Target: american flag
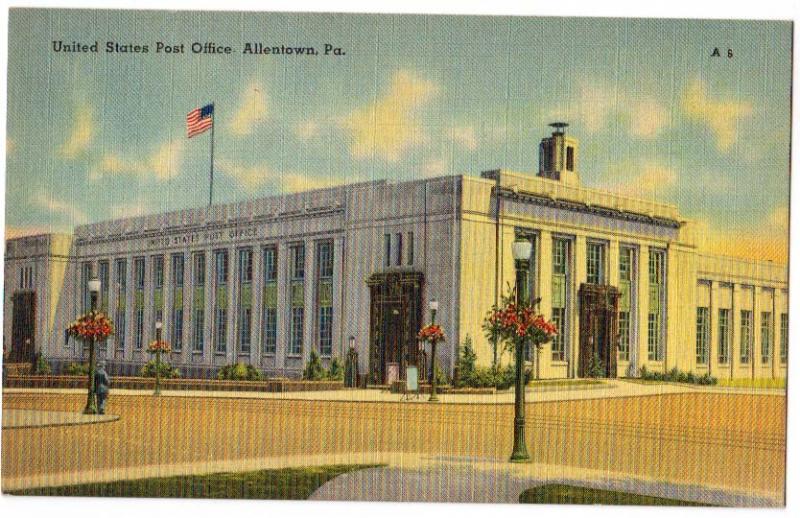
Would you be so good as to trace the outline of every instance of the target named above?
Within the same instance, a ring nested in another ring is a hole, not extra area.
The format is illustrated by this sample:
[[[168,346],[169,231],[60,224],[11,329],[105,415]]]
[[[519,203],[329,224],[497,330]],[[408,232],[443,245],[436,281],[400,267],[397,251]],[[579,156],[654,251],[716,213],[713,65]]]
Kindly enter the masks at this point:
[[[187,118],[187,134],[189,138],[202,133],[213,126],[213,120],[214,104],[209,104],[201,108],[197,108],[188,113]]]

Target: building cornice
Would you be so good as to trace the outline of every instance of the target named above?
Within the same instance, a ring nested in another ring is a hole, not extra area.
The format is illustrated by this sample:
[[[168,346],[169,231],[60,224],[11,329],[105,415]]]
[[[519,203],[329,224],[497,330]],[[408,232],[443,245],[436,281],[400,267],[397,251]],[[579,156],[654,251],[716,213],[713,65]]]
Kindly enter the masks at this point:
[[[619,209],[566,200],[525,192],[518,192],[512,189],[503,187],[494,187],[496,194],[501,198],[544,206],[559,209],[639,223],[643,223],[676,229],[680,228],[684,223],[673,219],[625,211]]]

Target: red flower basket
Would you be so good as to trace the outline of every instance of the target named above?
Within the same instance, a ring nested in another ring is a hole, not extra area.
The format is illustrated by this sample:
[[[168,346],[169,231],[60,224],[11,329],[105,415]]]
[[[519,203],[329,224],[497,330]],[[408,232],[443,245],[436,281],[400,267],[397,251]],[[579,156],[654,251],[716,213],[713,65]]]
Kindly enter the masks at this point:
[[[445,336],[441,327],[437,324],[430,324],[425,326],[419,331],[418,335],[418,339],[424,342],[429,343],[437,343],[441,342],[445,340]]]
[[[557,334],[557,327],[552,323],[546,320],[542,314],[536,314],[532,305],[525,304],[519,305],[507,298],[501,307],[494,306],[486,318],[483,326],[488,338],[492,339],[497,338],[510,344],[526,341],[536,344],[541,344],[551,341]]]
[[[113,323],[104,313],[95,311],[83,315],[71,323],[67,330],[70,335],[82,340],[104,340],[114,333]]]
[[[166,341],[162,340],[155,340],[150,342],[146,350],[151,353],[167,353],[171,352],[171,347]]]

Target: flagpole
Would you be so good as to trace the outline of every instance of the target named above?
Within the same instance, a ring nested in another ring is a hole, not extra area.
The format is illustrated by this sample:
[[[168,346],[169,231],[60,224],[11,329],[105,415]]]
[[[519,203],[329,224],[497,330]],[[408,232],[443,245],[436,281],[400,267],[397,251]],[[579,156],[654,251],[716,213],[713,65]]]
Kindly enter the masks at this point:
[[[215,128],[214,119],[214,103],[211,103],[212,111],[211,118],[212,116],[211,132],[210,141],[211,139],[210,148],[210,179],[209,202],[209,206],[211,206],[213,202],[213,192],[214,170],[214,126]]]

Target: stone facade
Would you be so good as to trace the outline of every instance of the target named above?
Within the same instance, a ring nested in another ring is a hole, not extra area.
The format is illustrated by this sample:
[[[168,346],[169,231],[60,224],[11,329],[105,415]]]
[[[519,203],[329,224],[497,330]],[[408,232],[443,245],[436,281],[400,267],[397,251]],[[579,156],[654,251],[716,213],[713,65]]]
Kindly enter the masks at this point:
[[[136,372],[149,357],[145,350],[158,319],[164,322],[164,338],[179,347],[168,360],[188,375],[209,376],[222,365],[244,360],[270,375],[299,376],[312,349],[326,361],[344,357],[351,340],[359,353],[359,371],[383,383],[392,372],[402,377],[406,362],[416,362],[416,327],[428,319],[427,300],[439,300],[437,319],[449,340],[437,349],[438,363],[451,374],[461,343],[470,336],[481,364],[506,363],[511,357],[486,339],[480,327],[487,312],[515,278],[510,243],[519,237],[532,240],[531,289],[546,316],[558,319],[562,335],[540,353],[538,370],[541,378],[577,377],[581,348],[603,339],[580,322],[599,322],[581,314],[581,285],[614,286],[616,336],[611,346],[618,350],[615,376],[635,375],[642,366],[659,371],[675,368],[720,377],[783,377],[786,373],[788,306],[787,268],[781,265],[700,254],[694,223],[681,219],[677,207],[582,187],[576,170],[577,141],[557,132],[541,142],[552,153],[536,175],[499,170],[476,176],[451,176],[403,182],[377,181],[79,226],[72,236],[59,234],[16,238],[6,241],[4,344],[19,356],[25,339],[58,368],[84,357],[83,345],[65,337],[63,329],[87,306],[86,280],[93,274],[101,278],[100,304],[117,324],[119,334],[102,345],[100,355],[115,372]],[[13,330],[16,310],[18,326],[27,321],[19,313],[31,311],[24,293],[34,300],[34,326]]]

